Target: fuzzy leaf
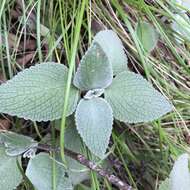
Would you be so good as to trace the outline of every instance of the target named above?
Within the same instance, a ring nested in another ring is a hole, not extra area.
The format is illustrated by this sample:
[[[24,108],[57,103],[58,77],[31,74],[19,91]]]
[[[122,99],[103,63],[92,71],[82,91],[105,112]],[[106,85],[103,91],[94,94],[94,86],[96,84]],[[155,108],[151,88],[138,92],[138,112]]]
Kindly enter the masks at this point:
[[[22,180],[22,176],[18,168],[17,163],[17,157],[11,157],[6,155],[4,147],[0,147],[0,174],[1,172],[0,179],[0,189],[5,190],[12,190],[16,188],[21,182]],[[18,159],[20,163],[20,156]]]
[[[76,110],[75,117],[76,121],[77,129],[83,140],[92,153],[101,158],[103,158],[107,148],[112,130],[113,118],[112,114],[112,110],[108,103],[105,100],[101,98],[93,98],[89,100],[86,100],[83,99],[80,101]]]
[[[154,49],[157,43],[159,36],[159,35],[152,25],[146,22],[139,22],[137,26],[136,31],[138,37],[141,43],[145,50],[145,51],[150,52]]]
[[[95,43],[93,43],[89,49],[83,57],[80,63],[74,78],[74,85],[79,88],[79,89],[84,90],[98,89],[105,88],[110,85],[112,81],[113,75],[112,67],[107,56],[99,44]]]
[[[26,175],[34,186],[36,190],[52,190],[52,175],[53,177],[52,168],[52,163],[53,161],[47,153],[40,153],[32,159],[30,159],[29,163],[26,170]],[[56,190],[72,190],[73,188],[70,180],[68,177],[64,177],[68,174],[67,173],[63,166],[57,163],[55,163],[56,167],[55,166],[56,175],[55,173],[56,179]]]
[[[109,88],[105,90],[105,97],[108,102],[111,106],[113,110],[114,116],[118,120],[131,123],[144,122],[155,120],[170,111],[171,111],[172,107],[164,97],[157,91],[141,76],[132,72],[124,71],[115,77],[112,84]]]
[[[67,78],[68,69],[64,65],[60,64],[52,63],[43,63],[29,68],[19,73],[11,80],[4,84],[0,86],[0,112],[6,113],[10,115],[15,115],[19,117],[36,121],[44,121],[53,120],[61,118],[63,108],[64,100],[65,89]],[[69,103],[67,116],[69,115],[74,111],[77,104],[78,96],[78,92],[76,88],[72,87],[71,88]]]
[[[5,132],[1,132],[0,135],[0,142],[4,144],[6,148],[5,152],[6,150],[7,155],[12,156],[16,156],[22,154],[30,149],[34,148],[39,144],[31,138],[26,136],[11,132],[7,131]]]
[[[170,175],[171,183],[171,190],[188,190],[190,187],[190,174],[188,166],[188,161],[189,157],[188,154],[182,154],[177,160],[174,165]]]
[[[94,38],[94,42],[97,42],[102,48],[108,57],[112,65],[114,75],[119,73],[125,70],[127,70],[127,61],[128,63],[127,57],[124,51],[124,48],[121,41],[115,32],[111,30],[103,30],[96,34],[96,35]]]

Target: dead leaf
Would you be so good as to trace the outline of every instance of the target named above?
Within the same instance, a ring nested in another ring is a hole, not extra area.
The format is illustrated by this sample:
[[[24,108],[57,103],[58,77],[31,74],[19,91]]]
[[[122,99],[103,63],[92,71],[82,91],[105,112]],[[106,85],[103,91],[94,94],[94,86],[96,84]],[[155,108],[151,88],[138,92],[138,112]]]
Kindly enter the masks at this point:
[[[0,72],[0,84],[4,83],[6,80],[6,79],[3,74],[4,73]]]
[[[17,59],[17,63],[20,65],[22,65],[22,66],[27,64],[29,61],[33,59],[34,53],[29,53],[31,54],[27,54],[22,57]]]

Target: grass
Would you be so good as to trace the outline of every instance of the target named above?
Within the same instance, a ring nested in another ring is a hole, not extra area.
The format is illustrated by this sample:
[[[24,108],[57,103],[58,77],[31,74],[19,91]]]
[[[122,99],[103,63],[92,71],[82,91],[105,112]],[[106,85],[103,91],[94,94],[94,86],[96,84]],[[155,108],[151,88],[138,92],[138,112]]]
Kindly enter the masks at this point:
[[[124,44],[126,53],[128,56],[130,69],[143,75],[173,103],[174,107],[173,112],[154,122],[150,123],[142,123],[134,125],[115,122],[115,125],[110,146],[111,150],[110,159],[111,163],[110,168],[116,175],[136,188],[142,190],[156,190],[161,181],[168,176],[174,160],[183,152],[190,152],[189,146],[190,110],[190,42],[186,40],[186,44],[179,44],[174,37],[174,31],[170,30],[169,23],[176,18],[171,8],[177,6],[169,0],[164,2],[159,0],[154,3],[147,4],[142,0],[123,0],[120,2],[116,0],[105,1],[95,0],[89,1],[83,0],[79,1],[75,0],[71,1],[37,1],[27,0],[23,5],[23,0],[7,1],[3,0],[0,10],[0,33],[2,42],[0,48],[0,78],[5,80],[10,78],[22,69],[39,62],[52,60],[63,63],[69,66],[69,72],[63,117],[62,117],[60,145],[63,151],[64,143],[64,131],[66,119],[66,112],[70,86],[73,72],[75,69],[75,61],[78,62],[88,47],[95,33],[101,29],[109,28],[117,32]],[[151,54],[147,54],[138,40],[134,30],[138,20],[143,20],[152,23],[160,35],[160,39],[155,49]],[[47,130],[39,124],[26,122],[22,120],[16,120],[7,116],[3,115],[1,117],[11,121],[11,130],[31,135],[37,138],[47,134]],[[95,190],[104,189],[115,189],[108,182],[100,178],[93,172],[91,172],[90,188]],[[31,189],[31,185],[26,181],[17,189],[22,190],[27,190]],[[51,130],[52,146],[55,142],[55,128]],[[84,184],[80,184],[77,189],[90,189]],[[27,62],[26,55],[31,55],[31,59]],[[64,159],[64,153],[62,150],[62,158]],[[52,176],[54,182],[56,176]],[[167,22],[162,22],[164,18]],[[34,42],[34,48],[31,47]],[[20,63],[17,61],[23,59]],[[31,40],[29,44],[27,40]]]

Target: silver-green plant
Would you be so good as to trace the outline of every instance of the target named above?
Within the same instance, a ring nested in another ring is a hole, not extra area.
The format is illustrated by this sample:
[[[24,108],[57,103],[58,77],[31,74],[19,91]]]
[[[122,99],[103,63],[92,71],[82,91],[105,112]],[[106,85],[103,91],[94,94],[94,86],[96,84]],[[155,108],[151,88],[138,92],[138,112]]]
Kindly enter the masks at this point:
[[[152,121],[171,111],[172,106],[161,93],[156,90],[140,75],[132,72],[127,69],[127,57],[120,39],[112,30],[106,30],[98,33],[95,37],[90,48],[83,57],[74,76],[71,88],[67,114],[68,116],[75,112],[76,127],[82,139],[92,153],[101,158],[103,158],[107,150],[113,124],[113,119],[129,123],[146,122]],[[12,79],[0,86],[0,112],[20,117],[34,121],[44,121],[60,119],[62,115],[68,70],[66,65],[50,62],[35,65],[19,73]],[[81,91],[86,94],[79,100]]]
[[[114,119],[124,122],[134,123],[152,121],[172,110],[171,104],[140,75],[132,72],[127,68],[127,58],[121,41],[117,35],[112,30],[106,30],[100,32],[95,36],[91,46],[83,57],[73,78],[73,83],[70,88],[70,95],[68,104],[67,115],[68,116],[74,113],[76,128],[72,127],[67,127],[65,138],[65,147],[79,153],[83,153],[81,139],[95,156],[104,159],[112,131],[113,123]],[[47,121],[60,119],[62,115],[64,104],[64,98],[68,73],[68,69],[64,64],[50,62],[35,65],[19,73],[10,80],[0,86],[0,112],[27,119],[34,121]],[[11,132],[4,131],[0,133],[0,151],[0,159],[5,166],[0,166],[0,168],[5,174],[0,182],[1,187],[5,190],[11,190],[21,183],[22,179],[16,164],[21,161],[21,154],[25,157],[31,158],[27,167],[25,174],[37,190],[52,190],[52,159],[49,154],[45,153],[35,154],[38,143],[31,138]],[[70,158],[66,157],[68,166],[66,169],[57,159],[54,168],[57,172],[54,182],[56,189],[70,189],[88,176],[88,170],[78,163]],[[12,175],[9,174],[9,168],[11,168]],[[153,47],[148,46],[150,51]],[[5,185],[10,181],[9,186]],[[64,177],[68,173],[68,178]],[[82,98],[80,94],[84,94]]]

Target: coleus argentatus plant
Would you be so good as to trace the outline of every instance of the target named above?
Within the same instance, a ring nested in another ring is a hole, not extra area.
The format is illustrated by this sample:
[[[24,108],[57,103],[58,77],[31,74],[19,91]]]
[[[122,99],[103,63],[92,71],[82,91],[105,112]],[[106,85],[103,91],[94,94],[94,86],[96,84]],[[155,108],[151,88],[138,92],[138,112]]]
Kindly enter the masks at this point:
[[[132,72],[127,69],[127,59],[121,42],[117,35],[112,30],[106,30],[98,33],[95,37],[90,47],[81,60],[73,79],[73,85],[71,86],[69,102],[67,113],[68,116],[75,112],[75,118],[77,130],[86,145],[94,155],[103,158],[107,149],[112,130],[113,118],[120,121],[132,123],[153,121],[172,110],[171,104],[140,75]],[[0,112],[20,117],[34,121],[44,121],[60,119],[62,115],[68,70],[64,64],[50,62],[35,65],[19,73],[13,78],[0,86]],[[84,96],[80,98],[81,91]]]
[[[127,67],[127,57],[121,42],[117,35],[112,30],[106,30],[98,33],[95,37],[89,49],[83,57],[73,78],[73,83],[70,88],[70,95],[68,104],[67,115],[68,116],[74,113],[76,128],[71,127],[67,127],[65,138],[65,146],[76,152],[83,153],[81,147],[82,147],[81,138],[93,154],[97,157],[103,159],[105,155],[111,135],[114,118],[119,121],[132,123],[153,121],[172,110],[171,104],[140,75],[129,71]],[[31,67],[19,73],[10,80],[0,86],[0,112],[34,121],[47,121],[56,120],[61,118],[64,105],[64,98],[68,73],[68,68],[62,64],[51,62],[46,62]],[[0,159],[3,164],[3,170],[13,168],[12,175],[7,175],[0,178],[0,185],[5,190],[12,190],[21,182],[22,178],[17,166],[21,159],[20,155],[31,158],[26,170],[26,175],[37,190],[52,190],[52,160],[47,153],[40,153],[35,155],[36,148],[39,144],[31,138],[11,132],[0,132],[0,143],[5,146],[0,146]],[[73,185],[78,183],[87,176],[85,168],[71,159],[67,158],[67,163],[72,170],[68,170],[56,161],[55,167],[56,173],[56,189],[73,189]],[[77,173],[73,172],[77,170]],[[69,177],[63,177],[68,175]]]

